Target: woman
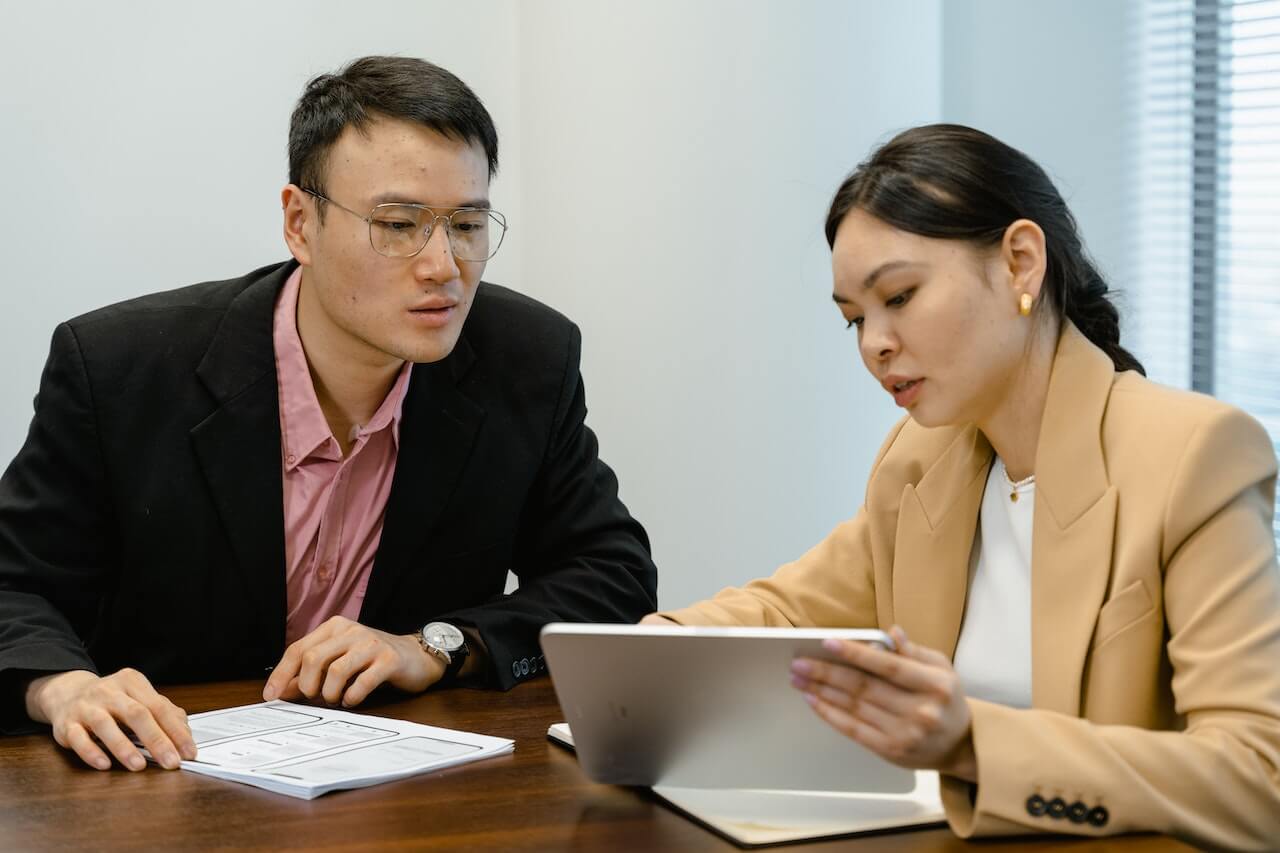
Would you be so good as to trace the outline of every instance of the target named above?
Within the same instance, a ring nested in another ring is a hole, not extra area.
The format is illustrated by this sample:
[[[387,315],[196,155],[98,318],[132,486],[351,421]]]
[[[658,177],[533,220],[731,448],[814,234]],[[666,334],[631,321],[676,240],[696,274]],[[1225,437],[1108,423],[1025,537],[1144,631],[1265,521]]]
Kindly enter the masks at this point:
[[[899,655],[852,643],[832,643],[845,665],[798,659],[791,682],[827,723],[893,763],[941,771],[947,819],[961,837],[1049,831],[1089,835],[1155,830],[1216,847],[1275,849],[1280,843],[1280,581],[1271,526],[1277,462],[1265,430],[1245,413],[1207,397],[1155,385],[1119,342],[1118,317],[1103,281],[1083,250],[1072,215],[1044,171],[1021,153],[969,127],[938,125],[907,130],[875,152],[839,187],[825,229],[833,254],[834,300],[857,338],[864,364],[908,414],[891,432],[875,460],[861,511],[808,553],[771,576],[646,622],[796,626],[892,626]]]

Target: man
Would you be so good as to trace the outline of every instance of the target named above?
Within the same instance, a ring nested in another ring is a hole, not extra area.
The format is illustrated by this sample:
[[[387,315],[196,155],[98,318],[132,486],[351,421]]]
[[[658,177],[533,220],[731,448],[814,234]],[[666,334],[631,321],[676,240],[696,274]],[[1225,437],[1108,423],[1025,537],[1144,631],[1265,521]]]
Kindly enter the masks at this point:
[[[270,672],[262,695],[356,705],[382,684],[413,692],[460,678],[505,689],[544,670],[536,633],[549,620],[634,621],[655,607],[656,573],[644,531],[617,499],[617,484],[586,425],[577,327],[544,305],[479,279],[506,231],[503,217],[489,208],[488,185],[497,164],[497,134],[481,101],[453,74],[419,59],[368,57],[310,82],[291,117],[288,184],[282,192],[285,239],[294,259],[229,281],[206,283],[103,308],[56,329],[27,441],[0,482],[0,632],[1,724],[10,731],[32,721],[50,723],[56,740],[96,768],[145,766],[130,732],[168,769],[196,753],[184,713],[157,693],[154,683],[254,677]],[[508,569],[519,576],[519,590],[503,594]]]

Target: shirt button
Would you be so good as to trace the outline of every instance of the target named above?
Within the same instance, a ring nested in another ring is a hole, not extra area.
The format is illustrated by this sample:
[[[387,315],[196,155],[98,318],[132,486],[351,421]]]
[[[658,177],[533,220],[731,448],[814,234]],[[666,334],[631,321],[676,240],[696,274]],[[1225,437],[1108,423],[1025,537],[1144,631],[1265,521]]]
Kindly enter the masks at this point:
[[[287,464],[291,465],[296,462],[296,456],[292,454],[288,454],[286,459]]]

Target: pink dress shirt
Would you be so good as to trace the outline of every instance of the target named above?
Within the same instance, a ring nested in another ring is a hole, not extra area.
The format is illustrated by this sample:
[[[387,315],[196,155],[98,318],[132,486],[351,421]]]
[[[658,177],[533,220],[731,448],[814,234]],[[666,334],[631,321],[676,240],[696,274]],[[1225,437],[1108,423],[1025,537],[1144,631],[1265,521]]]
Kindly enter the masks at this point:
[[[354,443],[345,459],[319,405],[296,323],[301,274],[300,268],[291,275],[278,298],[274,314],[273,336],[279,392],[287,596],[286,642],[293,643],[336,614],[358,619],[382,532],[384,515],[397,460],[400,416],[412,365],[406,361],[394,384],[368,424],[353,429]]]

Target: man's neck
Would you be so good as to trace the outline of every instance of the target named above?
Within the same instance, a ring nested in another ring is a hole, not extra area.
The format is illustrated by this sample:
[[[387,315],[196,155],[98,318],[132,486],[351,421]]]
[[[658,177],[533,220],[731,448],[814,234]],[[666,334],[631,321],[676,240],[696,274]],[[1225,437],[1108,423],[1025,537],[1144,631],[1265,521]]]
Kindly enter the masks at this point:
[[[351,372],[339,369],[324,373],[309,357],[308,362],[312,381],[321,409],[333,435],[341,447],[344,457],[348,454],[354,442],[353,428],[368,424],[381,405],[392,386],[403,362],[395,366],[383,377],[343,375]]]
[[[334,328],[304,284],[298,299],[297,327],[318,402],[333,435],[340,445],[345,457],[353,444],[353,427],[365,425],[371,420],[395,382],[404,362],[382,353],[376,353],[366,345],[360,346],[347,334]]]

